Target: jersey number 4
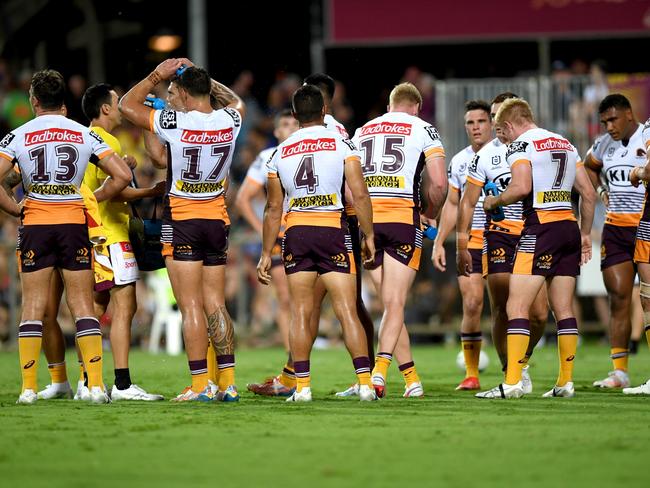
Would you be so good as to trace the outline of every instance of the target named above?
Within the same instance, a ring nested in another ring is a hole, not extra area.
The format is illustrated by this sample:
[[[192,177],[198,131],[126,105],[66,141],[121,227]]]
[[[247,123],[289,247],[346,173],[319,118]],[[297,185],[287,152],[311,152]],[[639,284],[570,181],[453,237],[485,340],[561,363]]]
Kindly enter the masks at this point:
[[[400,171],[404,165],[405,158],[404,153],[401,148],[404,146],[404,137],[400,136],[393,137],[384,137],[383,159],[381,166],[381,173],[396,173]],[[374,159],[374,152],[375,138],[372,137],[360,143],[360,148],[364,153],[364,163],[362,168],[364,174],[372,174],[376,172],[377,168]]]
[[[314,171],[314,155],[306,155],[301,160],[294,177],[294,184],[297,189],[306,188],[308,193],[311,194],[315,193],[318,183],[318,177]]]
[[[181,171],[181,179],[185,181],[201,181],[203,178],[203,172],[199,170],[199,163],[201,156],[202,147],[197,146],[183,148],[183,156],[188,162],[187,167]],[[205,180],[209,182],[217,181],[223,167],[229,156],[231,149],[231,144],[226,145],[217,145],[211,146],[211,156],[218,158],[214,166]]]

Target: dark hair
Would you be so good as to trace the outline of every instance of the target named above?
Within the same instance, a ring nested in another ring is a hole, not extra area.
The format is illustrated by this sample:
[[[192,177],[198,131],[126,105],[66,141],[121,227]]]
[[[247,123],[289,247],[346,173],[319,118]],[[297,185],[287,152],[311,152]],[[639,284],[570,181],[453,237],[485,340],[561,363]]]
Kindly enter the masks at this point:
[[[630,103],[628,99],[622,94],[615,93],[606,96],[600,103],[598,109],[598,113],[602,114],[611,108],[623,109],[624,110],[632,108]]]
[[[335,91],[335,81],[331,77],[324,73],[315,73],[308,76],[304,79],[304,84],[307,84],[316,86],[324,92],[330,100],[333,98]]]
[[[39,102],[41,107],[46,110],[51,110],[60,108],[64,104],[65,94],[65,82],[62,75],[58,71],[46,69],[36,72],[32,77],[30,89],[32,94]]]
[[[482,110],[486,112],[489,117],[491,108],[489,103],[484,100],[471,100],[466,102],[465,107],[465,111],[467,112],[475,110]]]
[[[282,109],[281,111],[277,113],[274,119],[274,125],[278,126],[280,119],[288,117],[293,118],[293,114],[291,110],[292,109]]]
[[[100,115],[101,108],[103,104],[111,104],[112,99],[111,92],[114,88],[110,85],[105,83],[101,83],[90,86],[85,92],[82,99],[81,104],[83,112],[89,120],[97,119]]]
[[[317,120],[321,115],[324,104],[323,96],[319,88],[313,85],[305,84],[295,91],[292,98],[292,105],[295,118],[301,123],[311,122]]]
[[[492,101],[491,104],[501,103],[508,99],[515,98],[520,98],[519,96],[511,92],[503,92],[495,97]]]
[[[190,96],[205,96],[210,94],[211,90],[211,80],[209,75],[205,69],[193,66],[186,68],[181,75],[173,79],[174,83],[181,88],[183,88]]]

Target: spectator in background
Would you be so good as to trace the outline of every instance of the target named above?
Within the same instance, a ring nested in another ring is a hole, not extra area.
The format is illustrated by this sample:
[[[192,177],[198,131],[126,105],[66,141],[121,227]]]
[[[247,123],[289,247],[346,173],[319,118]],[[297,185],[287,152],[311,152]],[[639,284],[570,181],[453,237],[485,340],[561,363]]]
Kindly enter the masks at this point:
[[[82,75],[76,74],[69,77],[68,82],[68,88],[65,102],[68,112],[67,117],[85,126],[88,125],[89,121],[84,114],[81,107],[81,101],[87,87],[87,81]]]
[[[19,74],[17,83],[11,87],[4,99],[2,106],[2,116],[6,121],[9,130],[12,130],[21,125],[27,122],[33,118],[33,114],[28,95],[32,74],[29,70],[24,70]]]

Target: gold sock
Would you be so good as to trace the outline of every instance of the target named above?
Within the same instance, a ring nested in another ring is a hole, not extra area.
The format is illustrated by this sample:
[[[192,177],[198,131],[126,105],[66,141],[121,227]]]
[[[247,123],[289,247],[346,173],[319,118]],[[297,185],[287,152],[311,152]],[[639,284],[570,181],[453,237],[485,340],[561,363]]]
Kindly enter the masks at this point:
[[[63,383],[67,381],[67,376],[66,365],[65,361],[57,363],[52,363],[48,364],[48,371],[50,375],[51,381],[53,383]]]
[[[207,358],[208,379],[215,384],[218,384],[218,370],[216,360],[216,353],[211,341],[208,341]]]
[[[420,382],[420,380],[413,362],[412,361],[399,366],[399,369],[403,376],[406,386],[410,387],[413,383]]]
[[[482,335],[481,331],[476,333],[461,333],[461,342],[466,368],[466,378],[471,377],[479,377],[479,361],[482,343]]]
[[[296,378],[296,391],[299,392],[304,388],[310,388],[310,360],[305,360],[303,361],[294,361],[294,367]]]
[[[229,387],[227,386],[235,385],[235,355],[217,355],[218,375],[218,385],[220,391],[224,391]]]
[[[521,381],[523,367],[527,364],[528,359],[526,353],[530,339],[530,330],[529,319],[519,319],[508,320],[507,349],[507,367],[505,383],[509,385],[513,385]]]
[[[102,346],[102,338],[99,321],[92,317],[86,317],[76,320],[76,326],[77,330],[76,339],[81,353],[88,378],[88,389],[97,386],[104,389],[102,367],[103,369]]]
[[[370,372],[370,360],[368,356],[360,356],[353,359],[353,365],[355,369],[355,373],[357,377],[357,381],[359,385],[364,385],[370,387],[372,387]]]
[[[387,372],[390,366],[392,359],[392,355],[388,353],[379,352],[375,359],[375,366],[371,374],[381,374],[385,379],[387,376]]]
[[[558,344],[559,366],[559,374],[557,382],[557,386],[565,386],[567,382],[572,381],[572,375],[578,340],[578,333],[577,322],[575,318],[567,318],[557,322]]]
[[[207,359],[203,359],[201,360],[192,360],[188,361],[191,377],[191,390],[195,393],[200,393],[204,391],[208,386],[208,370]]]
[[[646,339],[649,347],[650,347],[650,325],[645,325],[645,326],[644,330]]]
[[[19,356],[22,378],[22,391],[30,389],[37,393],[37,381],[38,363],[42,341],[42,321],[24,321],[19,326],[18,344],[19,348]]]
[[[613,364],[614,369],[617,370],[627,371],[628,367],[629,352],[627,348],[618,348],[612,347],[610,353],[611,351],[611,357]]]
[[[284,367],[282,373],[280,374],[279,381],[282,385],[288,388],[296,388],[296,379],[295,372],[292,366],[287,363]]]

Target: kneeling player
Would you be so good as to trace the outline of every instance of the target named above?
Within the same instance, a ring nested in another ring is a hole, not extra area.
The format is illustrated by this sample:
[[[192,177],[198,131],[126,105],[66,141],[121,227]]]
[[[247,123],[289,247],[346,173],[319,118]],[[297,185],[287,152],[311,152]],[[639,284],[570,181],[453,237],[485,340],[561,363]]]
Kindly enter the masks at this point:
[[[539,291],[547,281],[550,304],[557,324],[560,373],[555,386],[544,397],[572,397],[575,393],[572,380],[572,374],[578,338],[578,330],[573,308],[576,277],[579,273],[579,266],[591,258],[591,240],[590,235],[596,195],[576,149],[563,137],[536,126],[528,103],[520,99],[509,99],[503,103],[496,115],[496,123],[510,141],[506,158],[512,174],[512,179],[507,189],[497,197],[485,197],[484,208],[488,211],[523,199],[524,205],[524,228],[516,253],[507,306],[508,320],[506,381],[494,388],[476,395],[481,398],[518,398],[524,395],[522,383],[522,370],[530,337],[529,309]],[[571,199],[572,187],[581,195],[580,207],[581,227],[578,226],[572,210]]]

